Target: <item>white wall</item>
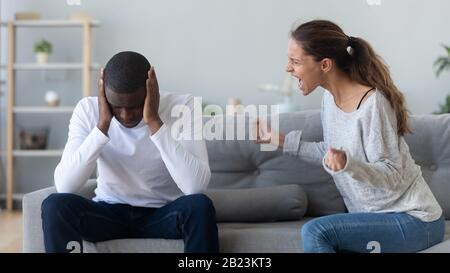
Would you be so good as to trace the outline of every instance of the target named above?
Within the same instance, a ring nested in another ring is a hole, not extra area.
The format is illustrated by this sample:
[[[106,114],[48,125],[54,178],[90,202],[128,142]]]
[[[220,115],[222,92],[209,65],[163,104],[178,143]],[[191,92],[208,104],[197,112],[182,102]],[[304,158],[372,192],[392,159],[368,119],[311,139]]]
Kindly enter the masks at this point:
[[[258,86],[263,83],[280,84],[283,79],[286,60],[288,33],[296,20],[327,19],[337,22],[349,35],[363,37],[369,41],[390,66],[394,80],[405,94],[411,111],[416,114],[432,113],[450,92],[450,73],[443,74],[440,79],[436,79],[432,65],[437,56],[444,54],[441,43],[450,44],[448,29],[450,25],[450,0],[381,0],[380,6],[369,6],[366,0],[317,0],[313,1],[299,0],[92,0],[81,0],[81,6],[69,6],[65,0],[2,0],[1,5],[1,16],[3,20],[12,19],[16,11],[39,11],[44,19],[61,19],[76,11],[86,11],[101,22],[101,27],[94,31],[94,59],[104,65],[113,54],[123,50],[141,51],[155,65],[161,89],[191,93],[203,97],[206,102],[224,105],[229,97],[240,97],[244,104],[272,104],[282,99],[276,95],[258,92]],[[58,72],[42,73],[34,72],[21,72],[18,76],[18,103],[25,105],[37,103],[43,104],[43,94],[46,89],[53,89],[63,94],[62,103],[68,105],[76,103],[81,92],[80,74],[73,72]],[[81,58],[80,38],[82,32],[78,30],[21,30],[18,34],[19,50],[18,61],[33,61],[32,44],[43,36],[54,43],[55,51],[52,61],[74,61]],[[51,172],[44,174],[41,170],[46,168],[26,159],[17,175],[19,187],[26,188],[31,179],[37,188],[49,184],[52,178]],[[58,130],[52,130],[50,147],[61,148],[67,135],[67,119],[49,118],[44,122],[59,124]],[[320,90],[309,97],[295,96],[295,100],[301,109],[319,108],[321,94]],[[38,117],[18,117],[18,123],[27,124],[43,121]],[[1,47],[2,61],[6,61],[5,34],[3,29]],[[52,169],[57,162],[49,161],[47,169]]]
[[[228,97],[241,97],[244,103],[262,103],[269,104],[279,100],[278,96],[258,92],[257,87],[262,83],[281,83],[284,73],[288,32],[296,20],[304,21],[318,18],[329,19],[339,23],[348,34],[366,38],[390,66],[397,85],[405,92],[408,102],[413,113],[429,113],[437,109],[438,105],[450,91],[450,72],[443,75],[441,79],[435,79],[432,67],[433,61],[444,52],[440,46],[441,42],[450,44],[450,37],[448,33],[450,0],[381,0],[380,6],[369,6],[366,0],[318,0],[314,1],[296,0],[135,0],[81,0],[81,6],[69,6],[65,0],[10,0],[2,2],[3,19],[12,18],[14,12],[24,10],[37,10],[46,18],[59,18],[67,16],[72,12],[81,10],[89,12],[94,18],[100,20],[102,25],[96,32],[96,59],[103,64],[115,53],[122,50],[134,50],[143,53],[156,66],[161,87],[168,90],[191,93],[203,96],[206,101],[224,105]],[[309,98],[295,96],[301,109],[317,108],[319,104],[321,94],[316,94]],[[63,60],[73,55],[71,51],[65,52],[64,48],[70,48],[69,42],[57,36],[54,40],[57,53]],[[35,37],[30,35],[29,40],[24,36],[22,44],[25,57],[32,58],[30,49]]]

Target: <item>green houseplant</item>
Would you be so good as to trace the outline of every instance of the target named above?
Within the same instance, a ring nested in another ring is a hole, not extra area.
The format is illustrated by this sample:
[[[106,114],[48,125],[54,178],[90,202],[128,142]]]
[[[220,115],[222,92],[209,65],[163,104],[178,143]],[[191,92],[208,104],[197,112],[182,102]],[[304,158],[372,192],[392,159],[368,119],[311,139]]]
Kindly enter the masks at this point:
[[[36,54],[37,62],[41,64],[43,63],[47,63],[48,61],[49,54],[51,54],[53,48],[51,43],[44,39],[34,44],[34,51]]]
[[[443,47],[446,51],[446,55],[438,57],[434,64],[436,71],[436,77],[440,77],[439,76],[443,71],[448,70],[450,69],[450,47],[443,45]],[[439,114],[450,113],[450,95],[448,95],[444,103],[440,105],[440,109],[434,114]]]

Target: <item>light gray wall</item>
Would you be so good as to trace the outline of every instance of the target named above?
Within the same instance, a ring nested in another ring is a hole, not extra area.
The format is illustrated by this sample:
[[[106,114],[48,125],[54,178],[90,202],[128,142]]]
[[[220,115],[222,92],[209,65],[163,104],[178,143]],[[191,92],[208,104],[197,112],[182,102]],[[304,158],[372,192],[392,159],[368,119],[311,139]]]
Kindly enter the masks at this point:
[[[450,37],[448,33],[450,0],[381,0],[380,6],[369,6],[366,0],[318,0],[314,1],[298,0],[150,0],[81,0],[81,6],[71,6],[61,0],[2,1],[1,14],[3,19],[11,19],[16,11],[40,11],[43,18],[52,19],[64,18],[76,11],[86,11],[101,22],[101,27],[94,32],[94,60],[104,64],[115,53],[122,50],[132,50],[142,52],[155,65],[161,89],[191,93],[203,97],[206,102],[224,105],[228,97],[240,97],[244,104],[272,104],[282,99],[276,95],[258,92],[258,85],[265,83],[280,84],[284,76],[288,33],[295,21],[303,22],[312,19],[327,19],[338,22],[349,35],[362,37],[368,40],[389,65],[394,79],[400,89],[404,91],[411,111],[416,114],[432,113],[450,92],[450,73],[443,74],[440,79],[436,79],[431,65],[438,56],[444,54],[441,43],[450,44]],[[63,104],[71,105],[76,102],[81,91],[80,75],[75,72],[55,72],[49,73],[21,72],[18,76],[18,102],[22,104],[43,103],[43,94],[46,89],[54,89],[63,95]],[[54,42],[55,52],[52,60],[73,61],[81,58],[80,42],[81,30],[46,30],[21,30],[18,35],[19,47],[18,61],[33,60],[32,45],[35,40],[44,37]],[[321,95],[320,90],[307,97],[296,95],[295,100],[300,109],[319,108]],[[66,135],[66,119],[52,121],[60,126],[52,132],[50,147],[60,147],[64,143]],[[21,170],[19,185],[24,185],[27,179],[52,179],[50,174],[40,178],[35,175],[43,171],[25,164]],[[26,124],[43,120],[19,116],[17,121]],[[5,47],[2,46],[2,60],[5,60]],[[50,183],[41,181],[39,185]]]

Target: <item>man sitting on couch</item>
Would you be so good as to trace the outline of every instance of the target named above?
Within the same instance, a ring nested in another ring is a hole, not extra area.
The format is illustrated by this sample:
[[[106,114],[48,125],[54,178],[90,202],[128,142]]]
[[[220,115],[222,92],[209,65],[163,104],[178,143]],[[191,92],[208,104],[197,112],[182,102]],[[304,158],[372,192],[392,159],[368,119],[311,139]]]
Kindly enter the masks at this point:
[[[98,97],[90,97],[82,99],[75,108],[70,122],[68,140],[63,153],[61,161],[55,169],[55,185],[58,193],[50,195],[42,204],[42,217],[45,248],[47,252],[65,252],[82,249],[82,240],[94,242],[125,238],[149,238],[184,239],[185,252],[219,252],[218,234],[214,207],[210,199],[201,192],[206,189],[211,176],[206,148],[204,140],[179,140],[171,136],[170,124],[174,121],[170,118],[171,109],[176,105],[186,105],[193,110],[193,97],[189,95],[179,95],[171,93],[160,93],[154,69],[143,55],[133,52],[120,52],[111,58],[101,73]],[[86,182],[97,164],[98,170],[97,187],[93,201],[75,194]]]

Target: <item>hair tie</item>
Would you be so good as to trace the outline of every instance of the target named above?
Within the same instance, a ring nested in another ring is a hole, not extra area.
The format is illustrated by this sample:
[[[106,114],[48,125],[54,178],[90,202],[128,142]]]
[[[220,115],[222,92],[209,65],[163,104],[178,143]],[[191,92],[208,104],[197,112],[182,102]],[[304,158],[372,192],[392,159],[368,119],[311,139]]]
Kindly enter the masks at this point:
[[[351,36],[347,36],[348,40],[348,45],[346,49],[349,55],[353,57],[354,49],[355,38]]]

